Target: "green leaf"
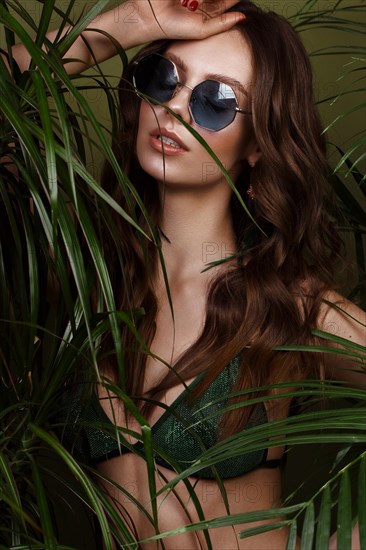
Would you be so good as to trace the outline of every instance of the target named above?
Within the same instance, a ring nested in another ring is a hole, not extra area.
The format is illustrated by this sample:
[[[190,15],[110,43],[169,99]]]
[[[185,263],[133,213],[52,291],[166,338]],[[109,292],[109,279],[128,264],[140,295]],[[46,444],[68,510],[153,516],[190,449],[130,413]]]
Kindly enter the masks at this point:
[[[329,485],[326,485],[323,491],[320,510],[317,523],[316,541],[315,550],[322,550],[327,547],[330,535],[330,529],[331,513],[332,503],[330,489]]]
[[[55,2],[55,0],[49,0],[43,4],[43,6],[40,20],[38,24],[38,30],[35,42],[40,48],[43,45],[46,33],[48,30],[49,24],[52,19]]]
[[[358,518],[360,538],[360,548],[366,548],[366,454],[364,454],[361,460],[359,468],[358,497]]]
[[[274,531],[278,529],[282,529],[288,527],[288,520],[282,520],[284,521],[273,522],[266,524],[259,525],[258,527],[254,527],[240,532],[240,538],[248,538],[264,533]]]
[[[22,510],[22,504],[16,480],[11,469],[11,465],[8,460],[6,456],[2,453],[0,453],[0,477],[2,481],[1,485],[2,485],[4,492],[7,490],[9,497],[9,502],[13,502],[17,510]],[[25,519],[23,514],[17,514],[12,517],[14,521],[13,526],[14,532],[22,530],[25,531],[26,529]]]
[[[296,521],[292,521],[290,528],[288,539],[286,547],[286,550],[296,550],[296,546],[298,541],[297,532],[297,525]]]
[[[225,527],[258,521],[264,521],[278,518],[284,515],[290,514],[301,509],[303,504],[295,505],[281,508],[228,515],[188,525],[150,537],[140,542],[143,543],[160,540],[167,537],[188,532],[198,531],[204,529],[212,529]],[[254,532],[266,532],[278,529],[288,525],[289,521],[285,520],[283,521],[275,522],[241,532],[239,538],[246,538]]]
[[[343,550],[351,550],[352,528],[352,504],[350,480],[348,470],[346,470],[342,475],[341,479],[338,503],[337,526],[337,546]]]
[[[62,39],[61,44],[59,44],[58,49],[62,58],[70,48],[75,41],[86,28],[90,23],[93,19],[97,17],[103,9],[103,8],[107,6],[109,0],[99,0],[94,3],[89,11],[78,21]]]
[[[301,535],[301,545],[300,550],[312,550],[313,544],[315,525],[315,516],[314,505],[312,501],[307,505],[305,514],[304,523]]]
[[[158,516],[158,510],[156,494],[157,493],[156,489],[155,470],[156,470],[154,458],[154,454],[152,440],[151,428],[146,425],[141,426],[141,430],[143,438],[144,446],[144,450],[146,458],[146,464],[148,473],[149,491],[153,517],[156,528],[158,528],[159,519]]]
[[[9,507],[13,513],[12,518],[16,519],[19,517],[23,522],[23,520],[27,523],[37,532],[42,532],[39,526],[30,515],[26,511],[10,498],[8,496],[0,487],[0,497],[5,503],[9,505]],[[14,536],[17,536],[16,532]]]
[[[34,488],[39,508],[39,516],[44,534],[45,547],[49,550],[58,550],[58,546],[54,531],[53,521],[52,521],[45,489],[42,482],[38,466],[35,460],[31,457],[31,459]]]
[[[32,432],[53,449],[54,449],[82,486],[97,517],[102,534],[106,550],[113,550],[112,540],[110,540],[108,522],[104,511],[92,482],[75,460],[54,437],[39,427],[31,423],[30,422],[29,428]]]

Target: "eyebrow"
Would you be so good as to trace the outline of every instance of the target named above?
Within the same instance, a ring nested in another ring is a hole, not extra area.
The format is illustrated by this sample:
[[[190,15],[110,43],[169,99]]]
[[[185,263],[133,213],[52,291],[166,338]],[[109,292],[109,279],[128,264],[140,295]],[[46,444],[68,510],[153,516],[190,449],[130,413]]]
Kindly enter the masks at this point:
[[[240,91],[245,97],[248,97],[248,92],[240,82],[234,78],[219,74],[215,73],[209,73],[205,75],[206,80],[207,79],[217,80],[229,85],[235,90],[236,89]],[[186,64],[180,57],[173,53],[167,51],[166,56],[172,61],[180,68],[185,72],[187,72],[188,68]]]

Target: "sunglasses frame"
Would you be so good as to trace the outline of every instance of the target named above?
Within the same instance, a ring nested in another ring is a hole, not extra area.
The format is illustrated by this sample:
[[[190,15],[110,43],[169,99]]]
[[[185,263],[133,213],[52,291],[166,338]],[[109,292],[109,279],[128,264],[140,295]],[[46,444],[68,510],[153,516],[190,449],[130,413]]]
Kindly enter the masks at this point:
[[[202,81],[193,88],[180,82],[178,78],[179,72],[175,63],[170,59],[158,53],[151,53],[134,62],[133,77],[133,84],[135,92],[140,98],[145,100],[152,104],[164,104],[171,100],[183,87],[188,88],[191,92],[188,103],[189,111],[194,122],[200,127],[208,131],[217,132],[222,130],[234,122],[237,113],[250,115],[253,113],[240,108],[238,102],[235,92],[230,85],[220,81],[210,79]],[[236,103],[236,106],[233,110],[233,119],[222,127],[216,130],[202,125],[197,122],[193,114],[191,106],[192,97],[196,89],[205,82],[215,82],[230,88]],[[154,100],[154,103],[141,93],[136,85],[135,75],[137,67],[141,62],[145,61],[150,57],[159,57],[169,62],[174,68],[177,78],[177,83],[171,97],[163,102],[159,102],[159,100]]]

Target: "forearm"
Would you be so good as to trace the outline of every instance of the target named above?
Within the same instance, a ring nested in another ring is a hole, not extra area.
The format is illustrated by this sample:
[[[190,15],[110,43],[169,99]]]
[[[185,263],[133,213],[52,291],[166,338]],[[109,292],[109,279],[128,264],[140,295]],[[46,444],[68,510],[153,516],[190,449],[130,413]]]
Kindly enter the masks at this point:
[[[225,31],[232,27],[245,16],[233,12],[229,14],[223,12],[235,4],[237,0],[199,0],[199,4],[195,2],[197,9],[190,11],[183,0],[127,0],[118,6],[96,17],[76,39],[64,56],[65,63],[68,59],[76,61],[66,62],[66,70],[70,73],[78,73],[92,65],[103,61],[113,56],[119,46],[126,50],[145,43],[163,38],[174,39],[202,39],[214,34]],[[13,56],[22,72],[27,69],[31,60],[30,55],[22,43],[14,47],[12,51]],[[58,34],[58,30],[49,32],[46,36],[48,42],[53,44]],[[66,27],[60,38],[70,31],[71,27]]]
[[[78,73],[95,64],[103,61],[115,55],[117,50],[116,44],[120,45],[125,50],[149,41],[153,38],[153,27],[142,20],[136,2],[129,0],[127,2],[97,16],[77,38],[64,56],[67,73]],[[31,61],[31,56],[23,44],[16,44],[12,50],[12,54],[19,67],[21,72],[27,70]],[[48,32],[46,36],[47,42],[54,43],[56,38],[60,39],[70,31],[71,27],[67,25],[60,36],[58,30]],[[67,62],[68,58],[76,61]],[[112,40],[105,35],[111,35]]]

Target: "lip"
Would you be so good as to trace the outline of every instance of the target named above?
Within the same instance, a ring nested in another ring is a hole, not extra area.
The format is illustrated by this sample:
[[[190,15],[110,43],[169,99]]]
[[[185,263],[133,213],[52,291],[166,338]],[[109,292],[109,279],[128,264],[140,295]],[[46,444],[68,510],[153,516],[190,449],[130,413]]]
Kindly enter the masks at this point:
[[[189,150],[187,147],[178,135],[162,127],[158,127],[153,130],[150,134],[150,144],[154,149],[167,155],[178,155]],[[160,136],[166,137],[171,139],[175,141],[179,146],[179,148],[166,144],[161,142]]]

